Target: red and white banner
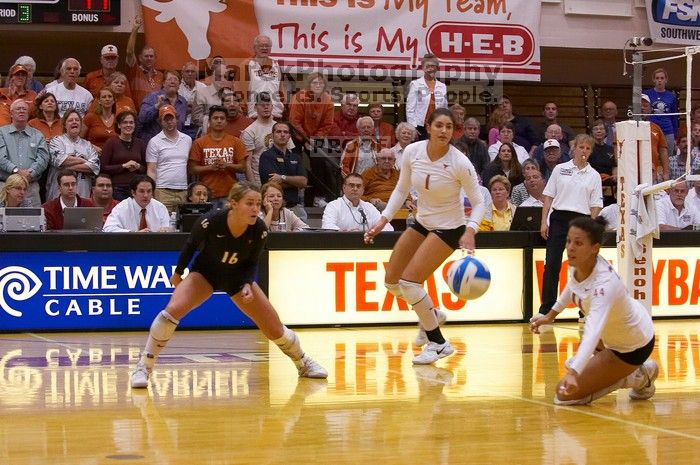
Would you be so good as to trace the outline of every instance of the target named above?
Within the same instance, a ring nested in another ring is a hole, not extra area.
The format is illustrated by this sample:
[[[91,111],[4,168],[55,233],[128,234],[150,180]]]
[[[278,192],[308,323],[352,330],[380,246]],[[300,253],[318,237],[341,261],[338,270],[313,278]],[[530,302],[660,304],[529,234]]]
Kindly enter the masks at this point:
[[[420,57],[429,52],[440,58],[442,75],[453,78],[525,80],[538,81],[540,77],[539,27],[541,6],[539,1],[525,0],[446,0],[438,1],[418,0],[172,0],[168,1],[142,0],[145,25],[146,41],[157,50],[159,67],[179,69],[184,62],[219,55],[234,63],[251,55],[253,38],[259,34],[269,35],[273,43],[273,55],[287,71],[310,72],[320,70],[351,76],[355,73],[376,77],[409,75],[420,66]]]

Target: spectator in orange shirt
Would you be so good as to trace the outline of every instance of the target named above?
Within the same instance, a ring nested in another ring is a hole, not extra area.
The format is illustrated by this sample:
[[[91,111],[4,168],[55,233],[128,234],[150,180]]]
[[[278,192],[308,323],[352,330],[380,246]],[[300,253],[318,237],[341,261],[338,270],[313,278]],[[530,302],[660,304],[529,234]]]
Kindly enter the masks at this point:
[[[155,68],[156,58],[156,52],[154,48],[147,45],[143,47],[137,59],[135,52],[136,40],[136,35],[138,31],[143,23],[143,19],[137,15],[134,21],[131,33],[127,43],[126,61],[129,71],[129,84],[131,92],[131,96],[136,106],[139,107],[146,96],[151,93],[161,89],[164,78],[164,74]],[[134,108],[137,110],[141,108]]]
[[[239,138],[241,137],[241,132],[253,123],[254,120],[245,115],[242,110],[238,95],[231,92],[227,92],[223,94],[222,101],[222,106],[227,110],[227,122],[224,131],[227,133]]]
[[[128,81],[126,75],[118,71],[116,71],[106,78],[106,87],[112,90],[115,99],[116,109],[115,114],[118,114],[125,110],[129,110],[136,111],[136,106],[131,97],[124,94],[128,86]],[[99,99],[95,98],[90,107],[89,111],[94,112],[99,105]]]
[[[392,149],[382,148],[377,157],[377,164],[365,171],[362,175],[364,181],[365,187],[362,199],[374,205],[379,211],[383,211],[398,181],[400,172],[395,167],[396,161],[396,157]]]
[[[44,136],[48,145],[52,138],[61,134],[62,130],[60,119],[58,115],[56,98],[51,92],[46,92],[39,95],[35,101],[36,113],[36,117],[29,121],[28,125],[40,131]]]
[[[214,105],[209,110],[209,130],[207,134],[197,139],[193,142],[188,161],[188,170],[191,175],[196,176],[209,188],[212,194],[211,202],[218,208],[223,208],[227,200],[228,195],[231,189],[236,182],[236,173],[245,173],[247,153],[245,147],[240,139],[225,132],[228,113],[224,107]]]
[[[81,131],[81,137],[85,138],[95,146],[97,152],[101,154],[105,143],[110,138],[116,135],[115,128],[116,108],[115,97],[110,88],[105,87],[99,91],[98,98],[98,107],[93,111],[89,111],[83,120],[83,125]]]
[[[29,73],[25,67],[21,65],[14,65],[9,69],[7,87],[0,89],[0,126],[10,124],[12,120],[10,113],[10,107],[13,101],[17,99],[21,99],[25,101],[29,107],[30,114],[34,113],[34,101],[37,95],[33,90],[29,89],[28,84]]]
[[[107,79],[114,73],[117,72],[117,68],[119,61],[119,56],[117,47],[110,44],[104,46],[101,50],[100,60],[101,68],[97,70],[89,72],[86,76],[84,86],[97,100],[99,91],[108,85]],[[128,96],[131,94],[127,83],[127,87],[124,93]]]
[[[306,89],[301,90],[294,95],[289,106],[289,122],[293,125],[296,132],[295,144],[304,145],[308,152],[314,148],[314,139],[324,139],[330,132],[333,126],[334,110],[333,104],[330,94],[326,91],[327,83],[326,77],[320,73],[311,73],[308,77]]]
[[[466,109],[461,105],[456,103],[449,107],[452,112],[455,118],[455,123],[453,135],[453,141],[457,141],[465,132],[465,127]]]
[[[373,103],[368,106],[368,114],[373,120],[375,124],[375,139],[384,148],[390,148],[396,144],[395,129],[393,125],[383,120],[384,114],[383,106],[379,103]]]

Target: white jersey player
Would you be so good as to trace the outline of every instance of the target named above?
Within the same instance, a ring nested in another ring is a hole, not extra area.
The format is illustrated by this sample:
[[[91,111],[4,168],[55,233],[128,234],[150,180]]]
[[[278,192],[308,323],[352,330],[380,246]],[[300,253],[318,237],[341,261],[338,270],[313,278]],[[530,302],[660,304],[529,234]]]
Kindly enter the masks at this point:
[[[468,158],[450,144],[455,124],[453,114],[448,109],[440,108],[432,113],[428,120],[429,140],[408,145],[404,152],[399,180],[379,221],[365,235],[365,242],[372,243],[373,239],[391,219],[404,202],[411,188],[417,189],[418,201],[416,222],[404,232],[395,244],[385,276],[385,287],[396,296],[404,298],[417,313],[420,323],[416,344],[426,348],[413,360],[413,364],[430,364],[454,352],[452,346],[444,339],[439,326],[446,318],[444,313],[433,308],[433,303],[423,287],[424,281],[458,248],[474,250],[475,244],[475,235],[484,212],[484,204],[475,170]],[[464,208],[461,195],[462,189],[469,199],[472,209],[468,224],[465,225]]]
[[[555,403],[567,405],[586,404],[619,388],[632,388],[629,395],[633,399],[649,399],[655,392],[654,380],[658,374],[658,367],[655,361],[648,359],[653,350],[655,342],[654,330],[650,314],[640,303],[632,299],[621,280],[610,264],[598,255],[606,222],[603,218],[579,217],[571,221],[567,236],[567,252],[570,268],[569,282],[547,315],[537,314],[530,320],[531,329],[537,334],[542,324],[551,324],[559,313],[571,302],[578,306],[586,317],[583,335],[576,355],[566,363],[568,372],[559,383]],[[595,352],[599,340],[603,343],[605,349]]]

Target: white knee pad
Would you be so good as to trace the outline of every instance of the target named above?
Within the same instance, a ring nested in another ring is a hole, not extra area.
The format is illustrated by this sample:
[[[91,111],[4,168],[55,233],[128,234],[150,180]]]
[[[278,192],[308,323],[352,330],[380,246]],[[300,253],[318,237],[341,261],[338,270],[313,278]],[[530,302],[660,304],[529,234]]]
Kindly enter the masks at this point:
[[[392,283],[384,282],[384,285],[387,290],[395,296],[399,298],[403,298],[403,295],[401,291],[401,287],[400,283]]]
[[[426,292],[421,284],[406,280],[400,279],[398,284],[400,288],[400,291],[404,299],[412,306],[420,303],[423,299],[429,298]]]

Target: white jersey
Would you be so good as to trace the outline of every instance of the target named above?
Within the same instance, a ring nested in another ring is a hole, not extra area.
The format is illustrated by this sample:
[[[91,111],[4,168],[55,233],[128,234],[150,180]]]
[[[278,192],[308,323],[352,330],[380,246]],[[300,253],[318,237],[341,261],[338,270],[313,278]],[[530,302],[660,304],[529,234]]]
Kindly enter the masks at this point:
[[[594,270],[588,278],[581,282],[576,281],[573,267],[570,268],[569,282],[552,309],[559,313],[572,301],[578,306],[586,317],[583,336],[577,352],[570,367],[580,374],[594,352],[599,340],[608,348],[623,353],[631,352],[648,344],[654,335],[652,319],[647,310],[638,302],[632,299],[618,275],[606,260],[598,256]]]
[[[464,210],[461,193],[462,188],[469,199],[472,209],[467,225],[477,232],[484,213],[484,204],[475,169],[467,157],[451,144],[446,154],[436,161],[430,161],[427,152],[428,141],[420,141],[406,146],[402,158],[402,165],[398,182],[382,215],[390,221],[403,203],[412,187],[417,191],[418,198],[417,221],[428,230],[443,229],[455,229],[465,224]]]

